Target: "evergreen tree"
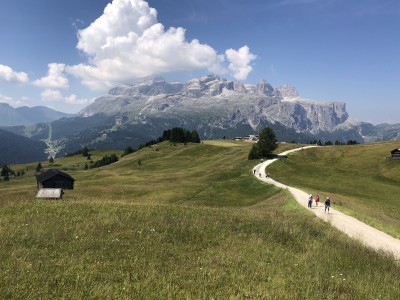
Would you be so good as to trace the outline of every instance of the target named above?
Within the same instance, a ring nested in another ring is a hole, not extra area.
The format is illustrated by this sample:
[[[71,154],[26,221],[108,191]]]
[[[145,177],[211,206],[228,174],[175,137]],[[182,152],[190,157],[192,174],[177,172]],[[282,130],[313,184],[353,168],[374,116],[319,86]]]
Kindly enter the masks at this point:
[[[124,156],[135,152],[135,150],[130,146],[128,146],[124,151],[123,156],[124,154]]]
[[[101,160],[97,160],[94,164],[89,167],[91,168],[95,168],[111,164],[117,161],[119,160],[115,154],[115,153],[110,156],[107,155],[102,158]]]
[[[249,160],[254,159],[263,158],[267,158],[271,156],[273,151],[277,148],[277,146],[276,142],[277,142],[275,133],[271,128],[267,127],[267,128],[263,129],[260,134],[258,143],[253,145],[249,154],[248,157]]]
[[[39,162],[36,168],[36,172],[38,172],[43,168],[40,162]]]
[[[194,129],[191,133],[191,138],[190,142],[196,143],[200,143],[201,142],[198,132],[195,130]]]
[[[54,162],[54,158],[52,157],[50,157],[49,162],[51,164],[55,163]]]
[[[277,144],[276,143],[277,141],[275,133],[271,128],[267,127],[267,128],[263,129],[259,136],[259,140],[258,143],[260,155],[262,157],[270,157],[273,151],[277,148]]]
[[[186,141],[185,136],[185,131],[182,129],[184,128],[176,127],[171,129],[171,135],[169,140],[173,143],[177,142],[178,143],[182,143]]]
[[[7,165],[3,165],[1,171],[0,175],[3,176],[5,176],[9,174],[9,167]]]
[[[82,150],[82,154],[84,157],[88,157],[89,153],[89,149],[86,147],[85,146]]]
[[[258,144],[253,144],[253,145],[249,153],[248,158],[250,160],[252,160],[257,159],[261,157],[260,154],[259,148]]]

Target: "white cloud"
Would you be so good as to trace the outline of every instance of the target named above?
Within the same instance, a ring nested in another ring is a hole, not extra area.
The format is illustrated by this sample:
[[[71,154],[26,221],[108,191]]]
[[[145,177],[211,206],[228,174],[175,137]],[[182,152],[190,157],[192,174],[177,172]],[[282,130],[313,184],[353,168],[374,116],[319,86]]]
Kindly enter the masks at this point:
[[[20,99],[15,99],[11,97],[0,94],[0,103],[6,103],[14,107],[26,106],[30,106],[28,105],[29,101],[29,98],[25,97],[23,97]]]
[[[63,99],[63,97],[60,91],[59,90],[47,89],[41,93],[41,98],[43,101],[50,102],[59,101]]]
[[[64,72],[65,68],[65,64],[51,63],[49,64],[48,65],[48,75],[39,79],[34,81],[34,85],[44,88],[57,89],[65,89],[69,87],[69,83],[68,79],[65,75]]]
[[[16,72],[12,70],[13,69],[8,66],[7,66],[0,64],[0,81],[16,83],[25,83],[29,82],[29,80],[28,75],[24,72]]]
[[[87,105],[93,102],[95,100],[93,99],[79,99],[75,94],[71,94],[70,96],[64,98],[66,103],[70,104],[79,105]]]
[[[41,93],[41,99],[46,102],[63,102],[68,104],[77,105],[87,105],[93,102],[95,100],[93,99],[79,99],[76,94],[72,94],[69,96],[65,96],[58,90],[47,89]]]
[[[228,68],[233,74],[236,79],[243,80],[247,78],[248,74],[252,71],[252,67],[250,65],[251,61],[256,60],[256,55],[252,54],[247,46],[244,46],[237,51],[233,49],[229,49],[225,51],[228,61],[230,62]]]
[[[102,89],[112,87],[119,83],[130,81],[136,78],[162,73],[203,69],[216,74],[222,74],[228,71],[223,64],[226,60],[224,54],[220,55],[211,47],[206,44],[202,44],[197,40],[187,41],[185,37],[185,29],[172,27],[166,30],[163,25],[157,22],[157,11],[149,6],[147,2],[142,0],[114,0],[106,6],[103,14],[86,28],[78,31],[78,41],[77,48],[89,57],[88,64],[82,64],[66,67],[67,72],[81,78],[83,84],[94,89]],[[246,66],[241,65],[240,72],[234,63],[232,69],[242,80],[251,70],[250,66],[246,71]],[[246,56],[251,59],[252,55],[246,46],[247,51]],[[242,58],[241,62],[246,61]],[[240,49],[237,53],[241,53]]]

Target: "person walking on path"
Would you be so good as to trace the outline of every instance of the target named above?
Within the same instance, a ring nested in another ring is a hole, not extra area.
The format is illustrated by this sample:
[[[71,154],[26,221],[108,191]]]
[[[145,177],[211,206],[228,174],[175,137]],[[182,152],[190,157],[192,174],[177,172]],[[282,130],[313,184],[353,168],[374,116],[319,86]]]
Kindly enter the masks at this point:
[[[329,195],[326,199],[325,204],[325,213],[327,209],[329,214],[330,204],[330,200]]]
[[[316,207],[318,207],[318,204],[320,199],[318,194],[317,194],[315,199]]]
[[[312,206],[313,197],[311,193],[308,198],[308,208],[310,208],[311,210]]]

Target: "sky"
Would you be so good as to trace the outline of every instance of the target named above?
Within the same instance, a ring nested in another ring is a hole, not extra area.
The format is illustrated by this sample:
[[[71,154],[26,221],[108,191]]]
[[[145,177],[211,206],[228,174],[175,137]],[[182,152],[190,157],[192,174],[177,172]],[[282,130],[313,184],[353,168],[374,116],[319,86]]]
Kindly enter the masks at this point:
[[[34,0],[14,0],[0,2],[0,101],[15,107],[44,105],[63,112],[76,113],[115,86],[132,82],[147,76],[162,76],[168,81],[185,82],[196,77],[211,74],[253,85],[265,78],[274,88],[285,83],[296,87],[302,98],[324,101],[345,101],[349,115],[356,120],[373,123],[400,123],[400,1],[396,0],[172,0]]]

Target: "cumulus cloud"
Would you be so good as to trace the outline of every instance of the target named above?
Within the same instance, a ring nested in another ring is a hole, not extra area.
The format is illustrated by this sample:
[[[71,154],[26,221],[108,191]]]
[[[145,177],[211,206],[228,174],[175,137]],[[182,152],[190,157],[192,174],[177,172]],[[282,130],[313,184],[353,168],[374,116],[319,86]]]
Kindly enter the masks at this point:
[[[230,62],[228,68],[233,74],[236,79],[243,80],[247,78],[248,74],[252,71],[252,67],[250,65],[251,61],[256,60],[256,55],[252,54],[247,46],[244,46],[237,51],[233,49],[229,49],[225,51],[228,61]]]
[[[24,72],[16,72],[14,71],[8,66],[0,64],[0,81],[15,83],[25,83],[29,82],[29,80],[28,75]]]
[[[78,31],[78,41],[77,48],[88,56],[88,63],[66,67],[67,72],[81,79],[83,84],[94,89],[102,89],[137,78],[163,73],[171,72],[203,69],[216,74],[221,74],[231,71],[239,79],[244,79],[252,69],[243,65],[246,60],[249,64],[253,56],[247,47],[243,50],[230,50],[231,59],[229,68],[225,67],[226,58],[224,54],[218,54],[212,47],[197,40],[187,41],[185,35],[185,29],[172,27],[166,30],[162,24],[157,22],[157,11],[149,6],[145,0],[114,0],[106,6],[103,14],[86,28]],[[239,53],[236,57],[234,53]]]
[[[68,79],[65,75],[64,72],[65,68],[65,64],[51,63],[49,64],[48,65],[48,75],[39,79],[34,81],[33,84],[40,87],[44,88],[53,89],[65,89],[69,87],[69,83]]]
[[[71,94],[71,95],[64,98],[66,103],[70,104],[79,105],[87,105],[93,102],[95,100],[93,99],[79,99],[76,94]]]
[[[59,90],[49,89],[45,89],[41,94],[41,98],[43,101],[50,102],[59,101],[63,99],[63,97],[60,91]]]
[[[63,102],[68,104],[79,105],[87,105],[93,102],[95,100],[93,99],[82,99],[78,98],[78,96],[74,94],[72,94],[69,96],[65,96],[59,91],[61,90],[45,89],[41,94],[41,99],[46,102]]]

